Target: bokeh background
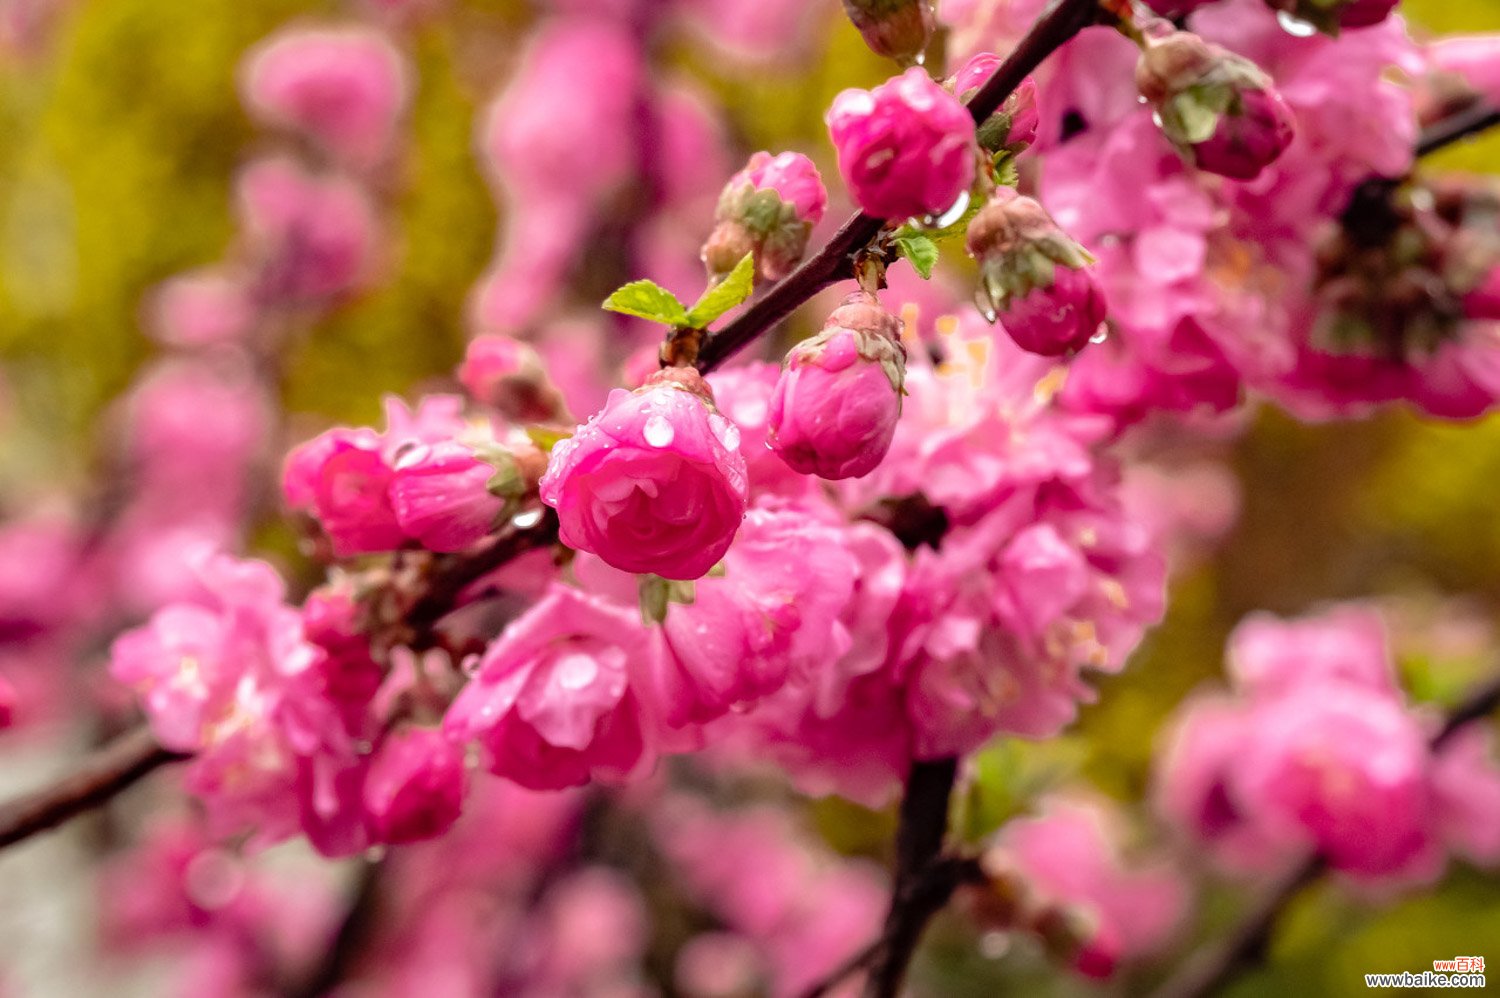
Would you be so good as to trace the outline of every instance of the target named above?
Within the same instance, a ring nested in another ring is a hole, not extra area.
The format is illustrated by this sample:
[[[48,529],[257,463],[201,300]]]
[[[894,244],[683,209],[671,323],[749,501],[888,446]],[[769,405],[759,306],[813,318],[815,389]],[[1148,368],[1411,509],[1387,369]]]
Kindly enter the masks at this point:
[[[235,88],[238,59],[250,45],[292,20],[330,18],[334,5],[296,0],[88,0],[60,8],[38,43],[0,58],[0,419],[0,511],[19,509],[50,491],[83,491],[108,461],[110,404],[156,348],[141,330],[142,298],[161,279],[220,258],[234,231],[230,196],[233,173],[265,140],[245,117]],[[980,836],[1053,781],[1087,780],[1108,795],[1137,803],[1148,793],[1150,760],[1159,723],[1189,691],[1219,675],[1224,638],[1236,621],[1255,608],[1296,614],[1327,600],[1374,596],[1391,608],[1408,685],[1418,697],[1448,703],[1496,663],[1493,627],[1500,618],[1500,417],[1466,424],[1434,423],[1395,410],[1365,421],[1309,426],[1261,409],[1247,432],[1219,449],[1240,482],[1240,517],[1218,550],[1177,579],[1166,618],[1122,676],[1109,679],[1073,734],[1043,746],[998,746],[979,760],[980,787],[966,808],[967,834]],[[446,378],[463,351],[466,296],[493,255],[501,215],[475,155],[476,116],[508,75],[535,11],[521,0],[451,0],[449,9],[409,36],[418,76],[406,153],[390,189],[392,248],[372,289],[322,317],[286,358],[283,391],[293,428],[378,421],[381,393],[412,393]],[[1408,899],[1356,898],[1327,885],[1309,892],[1291,912],[1265,970],[1240,980],[1232,994],[1352,995],[1363,971],[1421,969],[1437,958],[1471,953],[1500,958],[1500,878],[1459,867],[1437,891]],[[779,58],[736,64],[683,36],[660,53],[660,65],[693,77],[723,102],[738,151],[795,148],[832,167],[821,114],[839,88],[879,82],[890,68],[866,50],[831,0],[824,0]],[[0,856],[0,955],[56,974],[57,993],[119,993],[95,970],[80,970],[75,955],[87,952],[87,894],[57,846],[39,843]],[[1090,987],[1049,969],[1036,953],[987,954],[951,915],[933,933],[916,977],[932,995],[1083,994]],[[830,799],[806,804],[811,825],[838,850],[881,857],[893,825],[891,817]],[[1402,8],[1419,31],[1500,30],[1500,0],[1408,0]],[[1444,152],[1430,168],[1496,170],[1500,137]],[[297,574],[299,557],[289,529],[268,516],[252,546]],[[1234,918],[1244,894],[1211,886],[1196,932],[1208,936]],[[21,751],[0,782],[14,789],[32,775]],[[1136,993],[1158,969],[1113,986]]]

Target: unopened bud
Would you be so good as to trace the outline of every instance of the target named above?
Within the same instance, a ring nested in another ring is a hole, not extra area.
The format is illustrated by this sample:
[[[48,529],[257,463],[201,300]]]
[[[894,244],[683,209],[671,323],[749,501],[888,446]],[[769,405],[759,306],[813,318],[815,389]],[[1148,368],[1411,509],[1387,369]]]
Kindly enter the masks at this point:
[[[936,28],[936,15],[931,0],[843,0],[845,11],[872,51],[906,65],[914,64],[925,50]]]
[[[862,477],[876,467],[887,453],[900,415],[906,354],[898,339],[900,323],[867,292],[856,292],[834,311],[820,334],[793,346],[771,399],[768,443],[793,470],[833,480]]]
[[[493,408],[508,420],[517,423],[539,423],[560,421],[566,418],[566,408],[560,394],[549,378],[538,355],[530,346],[504,335],[482,335],[470,341],[457,374],[459,380],[475,401]]]
[[[1136,69],[1136,82],[1142,96],[1155,106],[1157,120],[1165,136],[1202,170],[1238,180],[1251,180],[1278,158],[1292,140],[1294,132],[1293,114],[1270,80],[1253,62],[1187,32],[1181,31],[1148,41]]]
[[[980,147],[991,153],[1003,152],[1019,153],[1035,141],[1039,120],[1036,84],[1029,76],[1006,99],[998,110],[978,126],[977,136]],[[945,84],[958,99],[967,103],[990,79],[1001,63],[1000,57],[992,53],[984,52],[972,56]]]
[[[729,180],[721,195],[716,211],[717,225],[702,249],[702,258],[711,277],[722,278],[748,253],[754,253],[760,278],[776,281],[790,273],[803,256],[812,229],[822,218],[827,206],[827,193],[815,165],[803,154],[787,152],[774,156],[764,151],[753,154],[746,167]]]
[[[1002,318],[1005,329],[1022,350],[1048,356],[1061,356],[1080,349],[1095,335],[1106,314],[1103,295],[1088,268],[1092,257],[1054,223],[1039,202],[1002,187],[970,223],[967,236],[968,250],[981,267],[975,301],[988,319]]]

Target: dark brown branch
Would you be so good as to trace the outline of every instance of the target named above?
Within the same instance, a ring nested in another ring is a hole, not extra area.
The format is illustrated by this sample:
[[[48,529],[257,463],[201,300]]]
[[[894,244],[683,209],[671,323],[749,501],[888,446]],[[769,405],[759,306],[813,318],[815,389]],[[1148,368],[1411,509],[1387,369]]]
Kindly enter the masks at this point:
[[[1201,952],[1187,962],[1154,994],[1154,998],[1203,998],[1214,993],[1240,972],[1261,962],[1272,930],[1282,911],[1302,890],[1320,878],[1328,867],[1321,857],[1313,856],[1279,882],[1255,907],[1222,944]],[[1434,751],[1440,750],[1466,725],[1489,716],[1500,706],[1500,674],[1473,691],[1449,712],[1442,726],[1429,741]]]
[[[159,767],[186,757],[158,746],[147,727],[142,726],[119,737],[85,759],[75,771],[49,786],[0,805],[0,848],[60,825],[76,815],[104,803]]]
[[[887,222],[860,212],[849,219],[825,246],[746,309],[741,315],[706,339],[696,365],[705,373],[717,367],[783,319],[819,291],[851,275],[854,256],[872,243]],[[988,119],[1045,58],[1100,16],[1099,0],[1058,0],[1023,37],[985,85],[967,102],[971,113],[978,123]]]
[[[1500,124],[1500,109],[1480,98],[1460,111],[1447,115],[1424,129],[1419,139],[1415,152],[1418,157],[1426,156]]]
[[[928,922],[947,902],[956,884],[930,875],[938,866],[947,829],[949,803],[957,772],[957,759],[952,758],[912,763],[900,808],[891,903],[879,944],[872,959],[864,993],[867,998],[893,998],[898,993],[907,968]]]

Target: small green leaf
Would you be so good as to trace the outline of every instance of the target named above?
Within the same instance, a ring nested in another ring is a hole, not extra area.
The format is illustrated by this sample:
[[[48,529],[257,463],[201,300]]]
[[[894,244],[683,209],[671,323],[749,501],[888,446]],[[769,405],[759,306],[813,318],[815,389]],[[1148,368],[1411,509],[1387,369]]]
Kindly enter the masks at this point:
[[[754,290],[755,262],[753,254],[747,253],[723,280],[707,289],[687,313],[685,319],[685,324],[697,329],[702,329],[726,312],[746,300]]]
[[[604,309],[674,326],[688,325],[688,315],[683,305],[671,292],[649,280],[639,280],[627,284],[613,292],[603,303]]]
[[[538,425],[525,427],[525,432],[530,440],[542,451],[549,454],[557,443],[571,437],[571,431],[561,428]]]
[[[911,264],[920,277],[925,280],[930,279],[933,269],[939,258],[939,249],[934,239],[924,233],[904,228],[896,232],[893,240],[897,249]]]

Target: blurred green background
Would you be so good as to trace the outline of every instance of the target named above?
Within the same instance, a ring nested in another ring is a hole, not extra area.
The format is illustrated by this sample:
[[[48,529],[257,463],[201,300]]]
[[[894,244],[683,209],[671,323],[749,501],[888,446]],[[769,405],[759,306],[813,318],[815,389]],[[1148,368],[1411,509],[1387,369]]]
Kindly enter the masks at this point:
[[[139,331],[141,295],[167,275],[218,260],[232,236],[230,177],[260,140],[240,109],[235,88],[237,58],[247,47],[290,19],[337,14],[334,5],[285,0],[89,0],[66,13],[47,51],[0,66],[0,354],[12,397],[0,477],[0,505],[14,505],[51,486],[77,484],[95,459],[93,423],[155,348]],[[1418,618],[1458,595],[1480,621],[1500,621],[1500,521],[1491,489],[1500,479],[1500,417],[1469,424],[1435,424],[1396,411],[1362,422],[1308,427],[1265,411],[1231,453],[1244,490],[1244,515],[1219,554],[1178,581],[1167,617],[1124,676],[1107,681],[1075,734],[1055,745],[1001,750],[982,761],[986,798],[975,803],[974,828],[981,831],[1010,811],[1033,776],[1051,771],[1081,775],[1115,797],[1138,800],[1146,787],[1155,730],[1184,694],[1218,673],[1225,634],[1250,609],[1297,613],[1325,599],[1399,596]],[[286,406],[324,421],[373,421],[381,392],[401,392],[450,370],[461,354],[465,295],[492,255],[498,214],[472,153],[475,112],[503,79],[533,11],[521,0],[455,0],[454,12],[410,36],[420,80],[412,120],[412,143],[392,207],[397,246],[387,278],[370,293],[325,318],[288,364]],[[1500,878],[1458,869],[1436,894],[1371,905],[1327,888],[1312,892],[1291,915],[1266,972],[1239,982],[1234,994],[1360,994],[1365,971],[1421,970],[1437,958],[1473,953],[1499,959]],[[837,89],[880,79],[887,72],[846,25],[836,23],[816,65],[736,74],[684,46],[667,55],[722,97],[745,149],[793,147],[827,160],[820,112]],[[1023,953],[987,962],[955,925],[930,946],[921,973],[946,996],[1071,992],[1084,987],[1068,978],[1040,977],[1041,960]],[[1413,690],[1425,698],[1451,701],[1484,667],[1477,654],[1426,651],[1418,633],[1403,661]],[[1409,0],[1403,7],[1415,24],[1434,31],[1500,30],[1500,0]],[[848,805],[824,801],[814,813],[832,841],[847,849],[869,848],[890,826]],[[1500,139],[1446,152],[1431,168],[1492,169]],[[1218,887],[1206,907],[1200,933],[1231,919],[1243,894]],[[1131,993],[1152,978],[1152,969],[1116,987]]]

